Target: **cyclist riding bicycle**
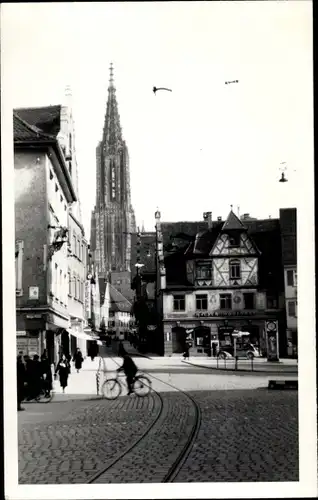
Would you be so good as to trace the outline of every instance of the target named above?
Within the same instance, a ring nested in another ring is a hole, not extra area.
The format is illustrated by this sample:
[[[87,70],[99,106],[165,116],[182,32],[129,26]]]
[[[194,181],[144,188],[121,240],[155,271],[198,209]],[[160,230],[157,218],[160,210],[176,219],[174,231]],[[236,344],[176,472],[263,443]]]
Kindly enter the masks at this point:
[[[136,365],[130,356],[125,352],[124,352],[120,355],[123,359],[123,364],[118,370],[117,368],[117,372],[124,371],[126,378],[128,389],[128,395],[132,393],[133,391],[133,385],[134,379],[137,373],[138,369]]]

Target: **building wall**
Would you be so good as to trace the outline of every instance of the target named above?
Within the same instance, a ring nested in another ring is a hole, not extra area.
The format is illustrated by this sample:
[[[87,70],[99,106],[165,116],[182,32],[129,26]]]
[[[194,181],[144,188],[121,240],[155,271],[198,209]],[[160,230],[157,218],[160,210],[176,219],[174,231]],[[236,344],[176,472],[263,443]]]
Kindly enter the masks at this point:
[[[86,276],[86,268],[87,242],[83,236],[83,232],[81,227],[74,219],[71,215],[68,218],[68,225],[69,231],[68,235],[69,239],[68,276],[68,305],[70,316],[84,320],[84,288]]]
[[[241,277],[235,280],[238,284],[242,286],[247,285],[258,285],[258,259],[254,257],[243,257],[239,259],[241,266]],[[213,267],[212,278],[214,286],[231,286],[230,273],[230,258],[213,258]],[[233,261],[235,258],[233,256]]]
[[[45,169],[46,161],[46,155],[43,153],[24,151],[16,151],[14,155],[15,177],[15,232],[17,241],[22,242],[23,249],[19,259],[19,268],[17,271],[17,279],[21,275],[22,280],[20,280],[22,286],[19,291],[16,298],[16,303],[17,307],[34,305],[46,305],[47,299],[45,261],[45,256],[47,241],[47,228],[48,222],[46,196],[46,173]],[[35,286],[39,288],[39,296],[38,300],[29,300],[29,288]]]
[[[285,266],[284,270],[285,290],[286,311],[287,329],[296,330],[297,328],[297,270],[296,266]],[[293,286],[288,285],[288,275],[291,270],[293,273]],[[290,314],[290,304],[291,302],[295,303],[295,315]]]
[[[57,312],[68,317],[68,268],[67,245],[65,242],[60,250],[53,254],[51,261],[48,264],[48,281],[49,303],[53,308]],[[47,196],[47,208],[49,215],[49,225],[55,226],[68,227],[68,205],[64,193],[55,173],[51,160],[47,157],[46,162]],[[49,243],[53,241],[54,235],[57,229],[49,229]],[[61,326],[67,327],[67,324]]]
[[[232,295],[232,311],[245,311],[243,293],[254,293],[255,305],[254,309],[264,311],[266,307],[266,293],[257,291],[256,289],[249,289],[248,290],[244,289],[226,290],[204,290],[204,289],[193,291],[179,291],[173,292],[166,291],[163,295],[163,318],[173,318],[192,317],[201,311],[196,309],[196,296],[207,295],[208,299],[207,304],[207,310],[201,312],[215,312],[220,310],[220,295],[226,293]],[[174,295],[185,295],[185,311],[174,311]]]

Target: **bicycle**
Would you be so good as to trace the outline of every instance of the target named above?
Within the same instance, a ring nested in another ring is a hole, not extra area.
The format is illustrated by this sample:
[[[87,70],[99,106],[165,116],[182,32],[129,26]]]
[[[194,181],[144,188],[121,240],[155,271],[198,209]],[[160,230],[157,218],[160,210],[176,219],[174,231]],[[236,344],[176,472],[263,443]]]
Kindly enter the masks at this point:
[[[123,389],[123,383],[120,379],[119,381],[120,375],[117,371],[116,378],[106,379],[102,386],[102,392],[105,398],[109,400],[113,400],[118,398],[121,394]],[[132,387],[132,391],[139,397],[144,397],[149,394],[152,388],[152,384],[149,378],[143,374],[137,374],[133,381]]]

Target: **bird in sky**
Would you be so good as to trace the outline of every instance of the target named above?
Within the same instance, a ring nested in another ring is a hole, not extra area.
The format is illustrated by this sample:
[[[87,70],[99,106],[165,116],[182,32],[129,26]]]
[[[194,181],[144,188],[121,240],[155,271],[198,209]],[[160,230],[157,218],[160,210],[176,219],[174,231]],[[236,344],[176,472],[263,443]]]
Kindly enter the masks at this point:
[[[159,90],[163,90],[167,91],[172,92],[172,90],[167,88],[158,88],[154,86],[153,89],[154,94],[156,95],[156,92]]]
[[[225,84],[228,84],[239,83],[239,80],[235,80],[231,81],[225,81]]]

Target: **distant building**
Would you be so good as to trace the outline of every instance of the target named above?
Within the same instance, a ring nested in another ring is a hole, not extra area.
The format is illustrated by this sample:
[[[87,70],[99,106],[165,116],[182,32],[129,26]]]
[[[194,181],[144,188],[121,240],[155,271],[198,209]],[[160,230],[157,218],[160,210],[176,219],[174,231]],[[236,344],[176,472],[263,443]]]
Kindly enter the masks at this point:
[[[123,138],[113,77],[113,69],[111,65],[105,121],[102,140],[98,145],[96,151],[97,166],[96,173],[96,201],[91,222],[91,249],[94,262],[97,266],[99,277],[108,281],[114,286],[119,288],[128,299],[132,297],[132,292],[130,287],[131,233],[135,233],[135,217],[131,202],[130,177],[128,148]]]
[[[298,333],[297,310],[298,299],[297,298],[297,214],[295,208],[280,209],[280,223],[281,235],[282,257],[282,261],[284,269],[285,298],[286,302],[286,321],[287,323],[286,338],[290,355],[297,353]]]

